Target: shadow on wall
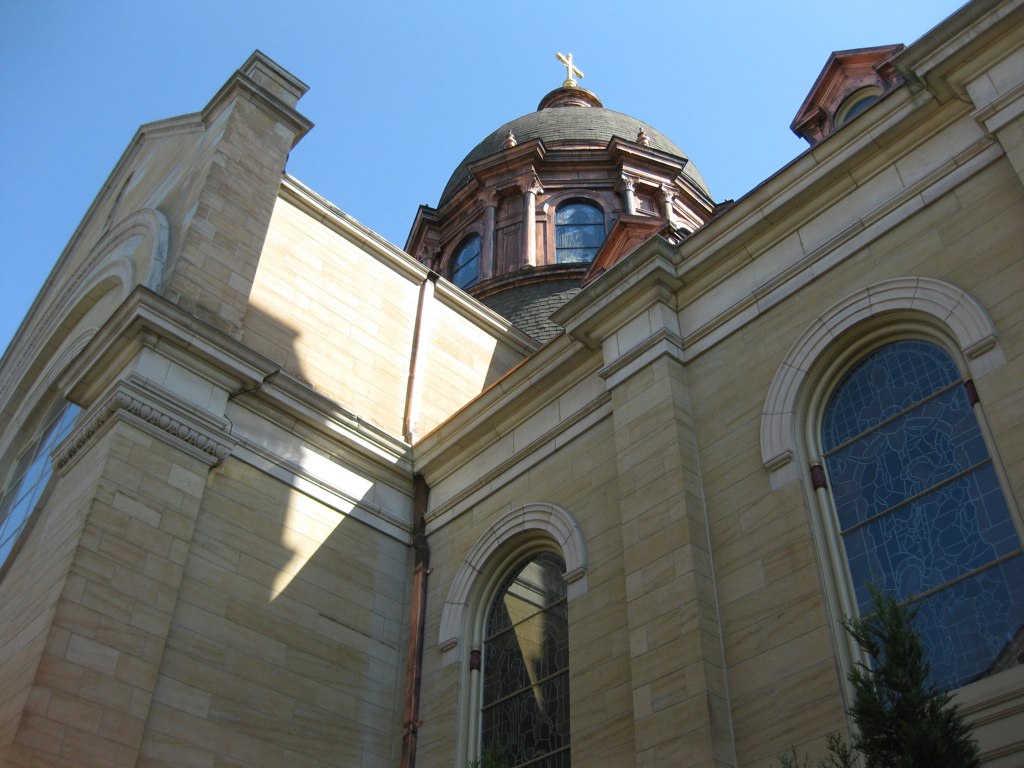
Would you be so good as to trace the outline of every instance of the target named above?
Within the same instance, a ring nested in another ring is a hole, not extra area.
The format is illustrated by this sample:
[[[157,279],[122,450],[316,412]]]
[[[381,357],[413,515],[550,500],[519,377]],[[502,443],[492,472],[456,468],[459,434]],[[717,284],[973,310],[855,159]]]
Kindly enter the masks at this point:
[[[235,397],[227,409],[239,447],[209,476],[182,582],[155,700],[174,698],[188,712],[149,727],[226,759],[248,754],[272,765],[315,760],[334,765],[392,765],[397,761],[406,591],[411,571],[408,524],[413,483],[404,444],[361,425],[393,454],[389,460],[370,459],[343,438],[352,425],[335,405],[335,413],[306,411],[293,419],[267,407],[267,393],[258,390]],[[297,332],[249,305],[260,328],[281,340],[296,338]],[[291,356],[289,377],[303,380],[297,357]],[[328,401],[310,392],[306,403],[329,405]],[[272,375],[263,389],[273,389]]]

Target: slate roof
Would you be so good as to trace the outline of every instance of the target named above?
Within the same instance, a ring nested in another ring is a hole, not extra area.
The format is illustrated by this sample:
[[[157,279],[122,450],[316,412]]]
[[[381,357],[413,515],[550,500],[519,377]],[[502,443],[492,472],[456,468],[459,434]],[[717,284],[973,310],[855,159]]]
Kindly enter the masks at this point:
[[[614,136],[633,142],[641,129],[649,136],[651,148],[685,159],[688,158],[677,145],[655,128],[626,114],[598,107],[550,107],[530,113],[504,124],[481,141],[465,158],[455,170],[444,189],[437,207],[444,204],[470,177],[468,166],[503,149],[503,141],[511,129],[518,143],[540,139],[549,147],[568,141],[586,141],[606,145]],[[682,172],[710,196],[706,185],[698,170],[689,161]]]

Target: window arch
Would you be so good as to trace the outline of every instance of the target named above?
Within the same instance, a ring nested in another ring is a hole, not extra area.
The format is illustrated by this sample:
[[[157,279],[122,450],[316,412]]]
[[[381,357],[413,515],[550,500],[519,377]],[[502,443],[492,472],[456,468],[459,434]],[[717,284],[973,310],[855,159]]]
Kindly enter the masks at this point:
[[[603,210],[593,203],[576,201],[559,205],[556,210],[555,221],[556,263],[589,263],[594,259],[605,238],[605,223]]]
[[[836,129],[844,126],[877,102],[882,96],[882,90],[876,86],[869,86],[855,91],[846,98],[835,113],[834,124]]]
[[[839,581],[846,583],[854,600],[843,611],[866,611],[870,604],[869,587],[875,586],[913,604],[918,611],[916,625],[926,647],[934,682],[944,689],[953,689],[1018,663],[1024,631],[1024,563],[1018,530],[1005,498],[974,409],[973,383],[965,380],[952,356],[936,341],[919,337],[888,340],[849,363],[823,404],[812,457],[812,480],[828,507],[826,528],[841,544]]]
[[[568,607],[564,575],[565,563],[560,555],[550,551],[539,551],[527,555],[509,570],[490,600],[484,621],[480,667],[481,704],[480,709],[480,754],[499,758],[508,766],[542,766],[546,768],[568,768],[570,764]]]
[[[28,526],[33,513],[44,497],[53,475],[50,453],[69,433],[78,414],[78,407],[60,398],[47,412],[14,456],[13,464],[8,470],[0,495],[0,574],[4,573],[9,560]]]
[[[480,235],[474,234],[467,237],[458,247],[452,257],[449,264],[449,277],[453,283],[464,290],[468,289],[478,282],[480,273],[481,245]]]
[[[535,502],[506,511],[481,535],[466,554],[452,582],[441,616],[438,646],[442,653],[442,664],[463,663],[458,764],[463,765],[486,755],[485,747],[493,743],[494,732],[486,718],[507,724],[530,714],[544,723],[530,737],[536,752],[526,765],[569,767],[568,723],[567,622],[568,605],[587,592],[587,555],[581,529],[567,509],[545,502]],[[501,647],[501,611],[509,612],[506,601],[509,590],[525,590],[530,582],[538,583],[553,611],[534,621],[549,629],[548,650],[557,649],[550,654],[538,655],[543,643],[517,658],[516,644],[529,639],[528,623],[519,634],[513,629]],[[504,669],[510,674],[533,674],[529,689],[518,688],[520,709],[511,715],[486,714],[485,704],[503,699],[487,690],[487,673]],[[505,750],[505,760],[518,760],[524,752],[519,748]],[[559,684],[566,693],[561,699],[556,695]],[[550,671],[537,677],[537,669]],[[554,679],[560,674],[564,685]],[[532,709],[526,705],[533,696]],[[532,657],[531,664],[522,663]]]

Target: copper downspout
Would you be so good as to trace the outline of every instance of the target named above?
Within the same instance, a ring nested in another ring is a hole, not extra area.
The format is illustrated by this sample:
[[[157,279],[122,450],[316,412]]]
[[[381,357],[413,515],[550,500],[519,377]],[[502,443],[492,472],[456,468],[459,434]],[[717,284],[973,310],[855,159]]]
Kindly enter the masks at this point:
[[[421,475],[414,475],[413,535],[414,562],[407,655],[406,693],[403,720],[403,738],[400,768],[414,768],[415,764],[418,728],[422,725],[418,718],[421,683],[427,577],[430,573],[429,562],[429,549],[425,532],[425,516],[430,489]]]

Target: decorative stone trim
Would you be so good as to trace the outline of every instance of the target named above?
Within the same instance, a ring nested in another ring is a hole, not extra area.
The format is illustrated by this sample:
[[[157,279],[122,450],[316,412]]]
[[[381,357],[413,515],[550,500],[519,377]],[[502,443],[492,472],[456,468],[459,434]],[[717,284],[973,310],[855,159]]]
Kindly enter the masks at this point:
[[[61,445],[53,456],[54,469],[60,474],[66,473],[82,454],[84,448],[96,438],[106,432],[117,420],[122,419],[167,442],[212,466],[218,465],[232,452],[233,444],[226,432],[210,424],[203,424],[201,419],[187,415],[179,408],[154,392],[148,392],[144,383],[137,381],[127,381],[120,384],[85,414],[71,434]]]
[[[510,540],[523,534],[539,534],[554,541],[561,549],[566,566],[567,597],[571,601],[587,592],[587,565],[585,543],[580,528],[569,512],[553,504],[537,502],[507,513],[480,537],[471,548],[454,579],[442,612],[438,645],[445,653],[456,648],[464,627],[466,610],[469,606],[474,585],[487,571],[493,555]]]
[[[4,401],[25,374],[30,362],[52,337],[62,323],[97,286],[107,281],[119,283],[122,299],[139,283],[155,291],[162,285],[168,249],[169,226],[166,217],[156,209],[140,209],[129,215],[104,234],[73,274],[63,284],[43,312],[40,321],[28,327],[25,343],[20,344],[17,336],[11,343],[11,350],[17,350],[8,376],[0,383],[0,402]],[[135,236],[139,238],[139,259],[117,253],[118,248]]]
[[[884,313],[915,314],[937,322],[952,335],[976,375],[997,367],[1005,360],[999,347],[994,324],[982,306],[966,292],[946,282],[926,277],[898,277],[872,285],[838,302],[823,313],[794,344],[776,373],[768,392],[762,414],[760,439],[763,464],[772,475],[772,487],[779,487],[794,477],[791,467],[796,451],[794,422],[799,398],[811,370],[828,347],[841,335],[856,325]]]

